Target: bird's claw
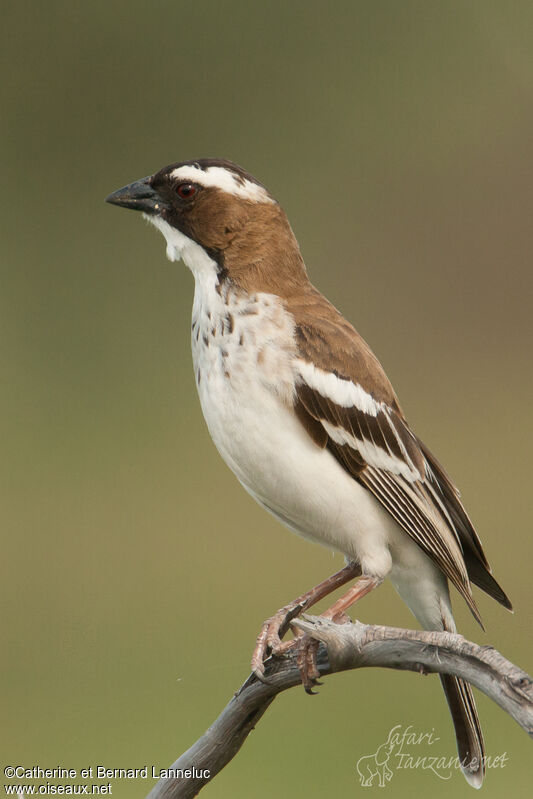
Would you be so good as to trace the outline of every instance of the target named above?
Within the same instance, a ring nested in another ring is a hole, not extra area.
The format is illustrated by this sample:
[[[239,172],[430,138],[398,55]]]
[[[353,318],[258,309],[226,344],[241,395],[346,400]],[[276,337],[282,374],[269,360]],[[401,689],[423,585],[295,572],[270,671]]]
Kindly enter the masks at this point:
[[[281,639],[289,629],[291,621],[299,615],[305,608],[305,603],[299,603],[281,609],[273,616],[265,621],[257,638],[251,662],[252,671],[262,682],[269,682],[265,677],[264,661],[271,655],[281,656],[291,649],[294,641],[283,642]]]
[[[298,640],[297,664],[302,678],[302,683],[307,694],[314,695],[318,692],[311,689],[323,684],[319,681],[320,673],[318,669],[316,660],[318,651],[319,643],[317,640],[312,638],[307,635],[303,635]]]
[[[296,650],[296,658],[305,691],[313,696],[317,691],[311,690],[321,684],[318,679],[320,675],[316,663],[319,642],[298,631],[293,639],[286,641],[281,640],[282,636],[288,631],[291,621],[299,615],[305,608],[305,602],[297,605],[283,608],[263,624],[255,645],[251,663],[252,672],[258,680],[265,684],[269,684],[270,680],[265,676],[265,662],[270,656],[280,657],[291,651]]]

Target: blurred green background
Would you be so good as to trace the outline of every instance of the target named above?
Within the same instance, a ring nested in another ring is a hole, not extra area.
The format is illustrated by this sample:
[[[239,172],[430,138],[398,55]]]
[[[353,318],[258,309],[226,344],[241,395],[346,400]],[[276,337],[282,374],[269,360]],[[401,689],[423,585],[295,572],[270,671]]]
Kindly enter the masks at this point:
[[[456,595],[456,617],[463,634],[495,647],[531,672],[531,349],[533,129],[533,5],[529,2],[315,2],[188,2],[115,0],[2,3],[2,261],[0,302],[2,482],[2,765],[165,767],[198,737],[246,677],[253,641],[263,618],[341,565],[341,559],[294,537],[252,502],[223,464],[207,435],[195,391],[188,347],[193,280],[183,265],[166,262],[163,240],[137,216],[103,204],[107,193],[174,160],[212,156],[233,158],[262,180],[284,204],[314,281],[368,339],[393,381],[409,420],[456,478],[498,577],[516,605],[514,617],[477,591],[487,630],[484,635]],[[360,756],[373,753],[396,723],[440,736],[439,745],[413,754],[455,755],[451,725],[437,679],[373,669],[330,677],[314,699],[295,689],[277,700],[233,763],[204,792],[211,797],[348,797],[361,792],[354,767]],[[508,764],[487,775],[484,797],[531,796],[531,741],[502,710],[478,696],[488,754],[508,753]],[[459,775],[447,782],[421,770],[395,772],[389,795],[469,796],[471,790]],[[411,616],[387,584],[361,604],[356,615],[364,620],[412,627]],[[114,781],[113,797],[141,799],[153,783]]]

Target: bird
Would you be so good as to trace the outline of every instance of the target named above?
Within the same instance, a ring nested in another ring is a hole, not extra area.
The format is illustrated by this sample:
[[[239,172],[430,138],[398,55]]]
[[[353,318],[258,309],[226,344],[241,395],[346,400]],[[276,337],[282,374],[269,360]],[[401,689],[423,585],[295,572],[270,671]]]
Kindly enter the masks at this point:
[[[243,168],[226,159],[204,158],[171,164],[108,195],[106,202],[138,211],[165,236],[167,258],[183,261],[195,277],[191,335],[194,375],[203,414],[215,446],[248,494],[291,531],[344,555],[345,567],[283,607],[262,625],[252,659],[253,672],[264,680],[264,660],[291,647],[294,642],[281,640],[293,618],[338,587],[359,578],[323,615],[342,623],[350,606],[388,579],[424,629],[456,632],[448,583],[453,584],[481,625],[481,619],[472,591],[473,583],[511,611],[512,604],[494,577],[477,534],[451,478],[409,425],[384,369],[361,335],[311,282],[294,233],[282,207],[266,187]],[[455,676],[442,674],[441,680],[454,724],[461,769],[472,787],[481,787],[485,770],[483,736],[470,685]],[[301,664],[303,686],[311,693],[318,676],[309,641]]]

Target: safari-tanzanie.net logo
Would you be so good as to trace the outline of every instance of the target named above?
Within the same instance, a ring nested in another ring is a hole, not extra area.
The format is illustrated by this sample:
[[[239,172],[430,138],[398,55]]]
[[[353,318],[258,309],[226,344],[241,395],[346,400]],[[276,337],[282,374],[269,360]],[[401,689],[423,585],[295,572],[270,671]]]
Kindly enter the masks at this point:
[[[461,774],[461,764],[458,756],[442,755],[435,746],[440,740],[433,729],[429,732],[418,732],[410,725],[397,724],[390,731],[385,741],[378,746],[373,753],[360,757],[355,767],[362,787],[385,787],[392,779],[395,772],[412,770],[429,771],[442,780],[450,780],[455,772]],[[485,757],[485,768],[504,768],[508,761],[508,756],[505,752],[494,757],[489,756]]]

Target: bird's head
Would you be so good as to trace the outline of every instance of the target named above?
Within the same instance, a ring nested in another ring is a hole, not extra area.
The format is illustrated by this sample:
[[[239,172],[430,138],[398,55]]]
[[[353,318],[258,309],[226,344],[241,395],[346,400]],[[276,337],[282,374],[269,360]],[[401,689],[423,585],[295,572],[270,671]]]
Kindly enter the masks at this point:
[[[144,216],[162,232],[167,242],[167,255],[170,260],[182,259],[196,275],[215,268],[219,274],[228,275],[237,282],[249,282],[251,277],[265,276],[266,271],[276,273],[289,271],[294,277],[302,271],[303,265],[297,243],[282,208],[262,184],[240,167],[227,160],[217,159],[202,159],[168,165],[151,176],[135,181],[105,198],[107,202],[143,212]]]

